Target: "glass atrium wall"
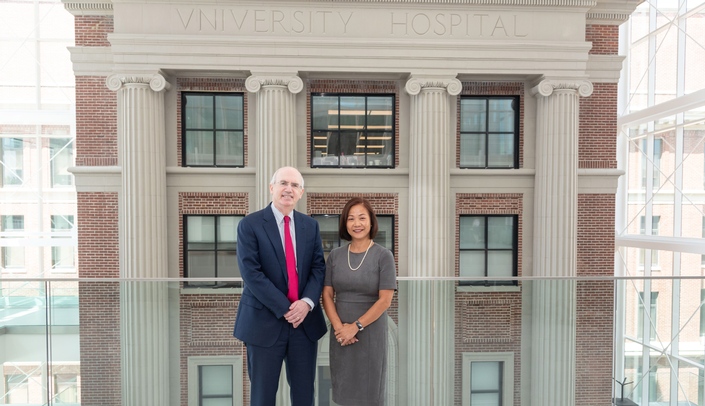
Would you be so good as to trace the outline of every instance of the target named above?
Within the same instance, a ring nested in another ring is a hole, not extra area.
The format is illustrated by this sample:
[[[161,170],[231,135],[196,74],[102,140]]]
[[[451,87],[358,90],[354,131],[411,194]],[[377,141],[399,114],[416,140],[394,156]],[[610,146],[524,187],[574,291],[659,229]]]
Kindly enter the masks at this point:
[[[704,1],[653,1],[643,2],[621,28],[621,54],[627,55],[620,84],[619,163],[625,174],[620,181],[618,199],[616,275],[635,278],[623,281],[621,299],[617,303],[617,312],[625,316],[617,326],[617,334],[622,334],[624,346],[615,361],[619,372],[622,367],[627,381],[634,382],[625,392],[639,405],[705,405],[704,365],[705,329],[705,213],[705,78],[701,71],[705,60],[705,5]]]
[[[74,164],[75,112],[74,77],[68,47],[74,44],[73,16],[65,10],[61,1],[0,0],[0,365],[0,404],[47,404],[49,398],[66,405],[80,403],[79,335],[78,330],[78,283],[63,280],[76,277],[77,238],[75,225],[76,213],[76,195],[72,175],[66,170]],[[38,278],[52,278],[56,282],[46,283]]]

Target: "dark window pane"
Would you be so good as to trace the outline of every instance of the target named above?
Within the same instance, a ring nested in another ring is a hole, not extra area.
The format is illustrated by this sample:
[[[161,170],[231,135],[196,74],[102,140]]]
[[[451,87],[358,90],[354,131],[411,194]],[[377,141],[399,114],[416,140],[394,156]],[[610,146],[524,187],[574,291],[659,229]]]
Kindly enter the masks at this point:
[[[485,99],[479,99],[463,98],[461,101],[461,132],[485,132],[486,128],[486,103]]]
[[[203,95],[187,94],[185,97],[186,102],[185,108],[184,121],[187,129],[213,129],[213,95]]]
[[[337,130],[338,124],[338,97],[317,96],[312,98],[312,111],[313,115],[312,128],[315,130],[322,130],[326,131],[332,128]]]
[[[213,159],[214,148],[213,141],[213,131],[187,131],[186,136],[186,143],[185,147],[186,155],[186,165],[204,165],[211,166],[214,164]]]
[[[219,95],[215,97],[216,110],[216,129],[236,130],[244,128],[243,121],[244,116],[243,109],[243,97],[240,95]]]
[[[488,132],[514,132],[515,126],[514,121],[515,113],[512,107],[513,99],[489,99],[489,115]]]
[[[486,164],[485,159],[486,146],[485,141],[486,136],[483,134],[460,134],[460,167],[473,167],[484,168]]]
[[[504,167],[511,168],[514,164],[514,134],[491,134],[487,137],[489,138],[488,153],[488,167]]]
[[[233,131],[231,132],[220,132],[216,133],[216,144],[215,148],[216,152],[216,166],[240,166],[244,165],[244,152],[243,133],[239,131]]]

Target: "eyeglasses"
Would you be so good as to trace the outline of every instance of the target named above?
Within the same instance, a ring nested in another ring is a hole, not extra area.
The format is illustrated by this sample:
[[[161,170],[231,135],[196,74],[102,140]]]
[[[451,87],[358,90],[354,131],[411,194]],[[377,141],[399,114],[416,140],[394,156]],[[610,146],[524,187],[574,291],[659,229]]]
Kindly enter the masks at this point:
[[[302,187],[302,185],[298,183],[294,182],[289,182],[285,180],[282,180],[277,182],[280,186],[285,187],[291,186],[294,189],[301,189]]]

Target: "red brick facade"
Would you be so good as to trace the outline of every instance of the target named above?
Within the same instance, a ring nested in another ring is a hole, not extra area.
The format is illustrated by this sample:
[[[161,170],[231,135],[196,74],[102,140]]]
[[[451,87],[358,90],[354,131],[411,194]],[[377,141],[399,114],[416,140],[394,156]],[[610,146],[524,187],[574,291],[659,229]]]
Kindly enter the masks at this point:
[[[121,404],[120,301],[120,287],[118,282],[81,282],[79,286],[80,305],[79,310],[81,389],[81,404],[88,406],[117,406]],[[117,193],[78,192],[77,196],[78,260],[78,270],[80,278],[119,278],[118,201]]]

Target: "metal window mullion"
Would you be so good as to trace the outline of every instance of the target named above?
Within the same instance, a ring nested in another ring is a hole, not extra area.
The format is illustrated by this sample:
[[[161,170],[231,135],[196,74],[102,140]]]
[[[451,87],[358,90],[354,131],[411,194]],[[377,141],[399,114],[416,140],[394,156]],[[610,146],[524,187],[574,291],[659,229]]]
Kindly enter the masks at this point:
[[[217,154],[216,141],[217,128],[216,105],[216,97],[217,97],[214,93],[212,96],[212,106],[213,112],[212,114],[213,124],[211,129],[212,133],[213,150],[212,155],[212,167],[218,167],[216,159]]]
[[[214,278],[218,278],[218,239],[219,225],[219,221],[218,221],[221,216],[217,215],[213,215],[214,221]],[[215,280],[213,283],[215,284]]]
[[[489,139],[489,111],[490,107],[489,104],[489,98],[485,98],[485,126],[484,130],[485,142],[485,164],[484,166],[486,169],[489,168]]]

